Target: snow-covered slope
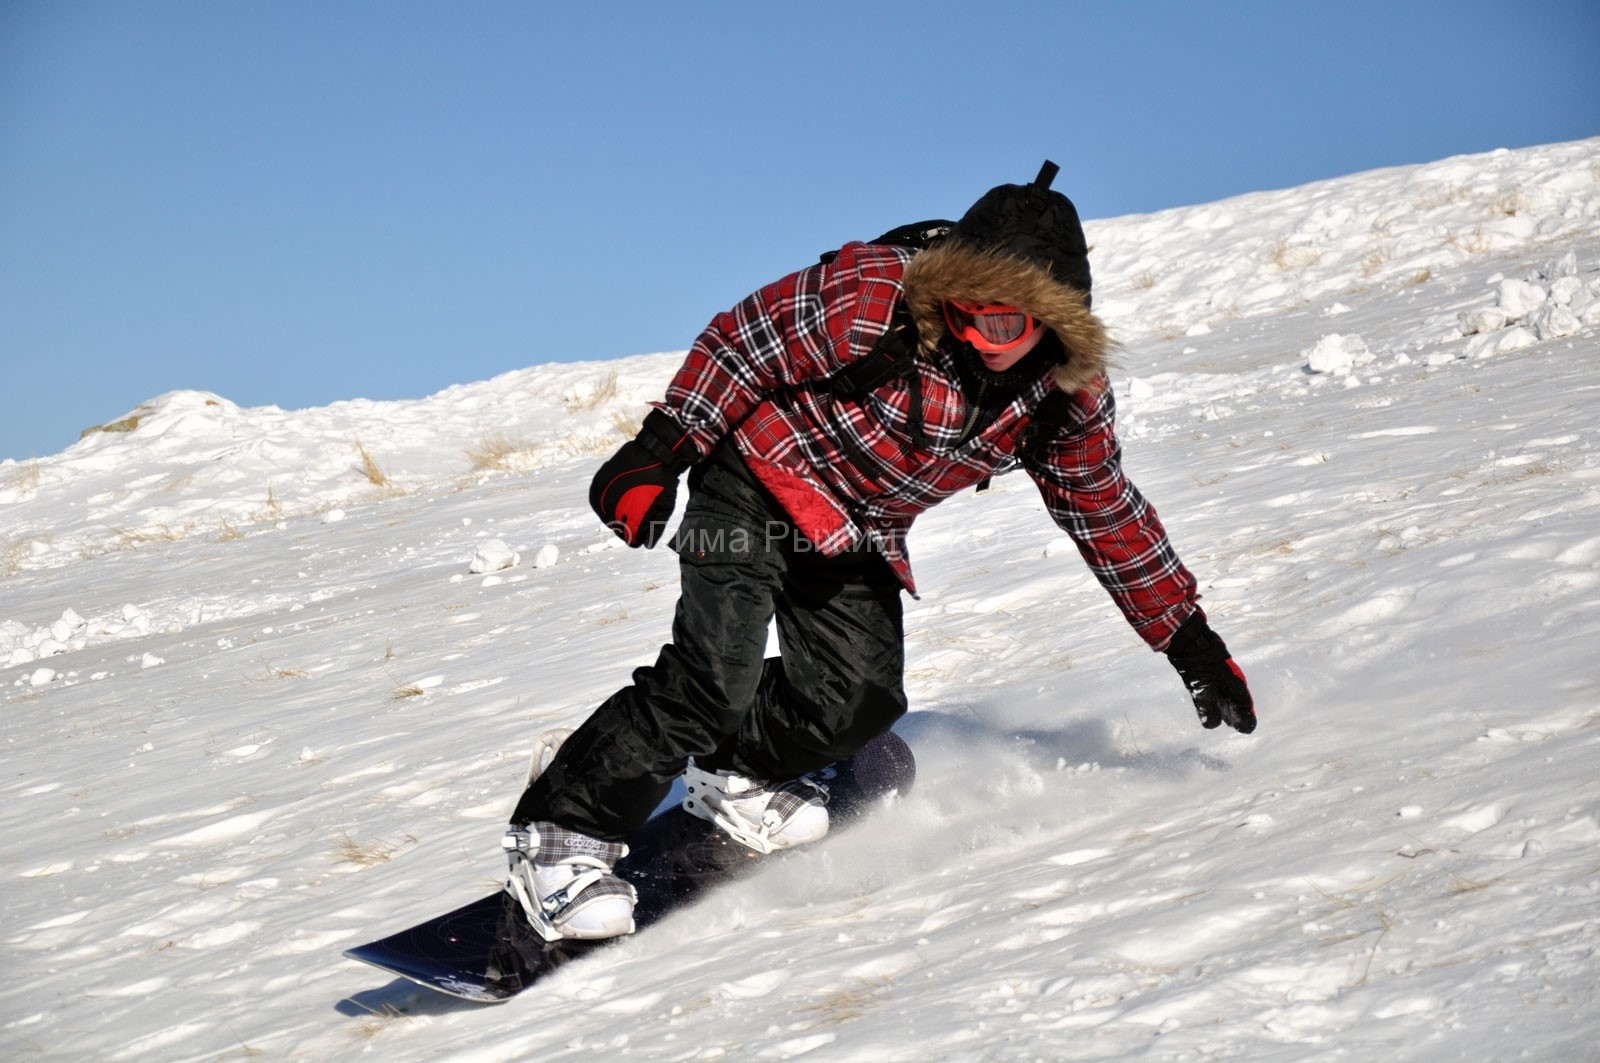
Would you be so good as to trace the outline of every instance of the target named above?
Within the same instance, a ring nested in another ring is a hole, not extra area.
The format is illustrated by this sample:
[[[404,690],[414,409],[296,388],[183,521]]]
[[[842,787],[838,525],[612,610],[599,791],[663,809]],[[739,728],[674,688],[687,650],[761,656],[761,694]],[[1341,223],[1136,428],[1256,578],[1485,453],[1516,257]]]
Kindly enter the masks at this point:
[[[1600,960],[1600,670],[1600,464],[1593,411],[1600,351],[1600,139],[1365,174],[1186,209],[1092,223],[1098,307],[1126,347],[1117,376],[1128,464],[1202,582],[1208,610],[1253,680],[1263,724],[1252,737],[1201,732],[1172,671],[1124,626],[1021,477],[932,511],[912,534],[924,599],[908,603],[909,737],[923,767],[917,792],[821,850],[799,853],[641,937],[557,974],[546,992],[491,1011],[453,1004],[340,958],[338,950],[494,888],[499,839],[534,733],[577,721],[665,638],[676,576],[670,554],[616,549],[585,506],[586,479],[673,371],[676,355],[532,368],[406,404],[353,401],[318,410],[245,409],[196,391],[159,396],[55,457],[0,465],[0,650],[5,980],[0,1018],[6,1057],[512,1059],[1030,1059],[1593,1059]]]

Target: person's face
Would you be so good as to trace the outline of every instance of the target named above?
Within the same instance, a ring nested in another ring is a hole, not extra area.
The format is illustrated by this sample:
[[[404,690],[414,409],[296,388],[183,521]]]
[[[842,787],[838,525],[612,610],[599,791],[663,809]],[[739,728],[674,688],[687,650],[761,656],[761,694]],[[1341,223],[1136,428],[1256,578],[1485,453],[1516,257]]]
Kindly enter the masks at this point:
[[[999,372],[1009,369],[1035,348],[1042,339],[1044,328],[1034,317],[1012,305],[1000,303],[980,304],[956,300],[945,300],[942,305],[946,324],[955,338],[971,346],[979,355],[985,367],[992,371]]]
[[[1002,372],[1014,366],[1041,342],[1046,329],[1041,325],[1036,325],[1031,334],[1022,344],[1005,352],[993,353],[978,349],[978,353],[986,369],[995,372]]]

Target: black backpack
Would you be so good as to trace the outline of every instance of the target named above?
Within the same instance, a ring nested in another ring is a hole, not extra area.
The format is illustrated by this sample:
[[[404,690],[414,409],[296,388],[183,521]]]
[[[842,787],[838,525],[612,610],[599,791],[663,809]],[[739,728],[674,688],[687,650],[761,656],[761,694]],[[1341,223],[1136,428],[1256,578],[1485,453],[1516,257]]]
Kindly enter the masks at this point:
[[[888,327],[869,354],[828,378],[829,389],[842,396],[862,397],[893,380],[911,376],[917,345],[916,331],[907,309],[902,305],[896,312]],[[954,228],[954,222],[936,219],[899,226],[868,242],[872,244],[898,246],[920,251],[939,243]],[[836,258],[837,250],[819,255],[819,263],[828,264]],[[913,429],[918,445],[922,444],[920,422],[914,420]]]
[[[928,248],[942,240],[954,227],[955,223],[947,220],[936,219],[899,226],[868,242],[877,245],[889,245],[921,250]],[[819,262],[826,264],[832,262],[837,255],[837,251],[828,251],[819,256]]]

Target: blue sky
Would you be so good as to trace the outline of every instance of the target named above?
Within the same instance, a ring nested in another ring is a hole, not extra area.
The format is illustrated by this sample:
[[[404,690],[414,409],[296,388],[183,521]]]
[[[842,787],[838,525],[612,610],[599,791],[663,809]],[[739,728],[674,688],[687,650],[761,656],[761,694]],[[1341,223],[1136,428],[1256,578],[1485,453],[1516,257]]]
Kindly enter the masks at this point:
[[[1045,155],[1062,165],[1057,183],[1090,219],[1145,212],[1380,167],[1600,135],[1600,5],[1593,1],[1313,3],[647,3],[137,0],[5,0],[0,5],[0,363],[8,401],[0,425],[0,458],[57,453],[89,427],[173,388],[208,389],[242,405],[315,406],[346,398],[411,398],[527,365],[686,348],[713,313],[826,249],[907,220],[958,214],[990,185],[1030,180]]]

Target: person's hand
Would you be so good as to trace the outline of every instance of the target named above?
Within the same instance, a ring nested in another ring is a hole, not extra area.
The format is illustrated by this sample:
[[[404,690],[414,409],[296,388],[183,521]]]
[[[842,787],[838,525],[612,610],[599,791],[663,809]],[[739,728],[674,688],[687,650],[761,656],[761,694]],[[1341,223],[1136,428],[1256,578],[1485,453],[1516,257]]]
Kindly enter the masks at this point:
[[[1197,609],[1172,637],[1165,651],[1189,691],[1202,724],[1208,730],[1225,723],[1245,735],[1254,731],[1257,722],[1252,699],[1244,674],[1231,657],[1223,640],[1210,629],[1202,612]]]
[[[684,430],[664,412],[654,409],[645,419],[639,435],[622,446],[599,470],[590,486],[590,505],[603,522],[629,546],[653,548],[659,541],[674,509],[678,477],[700,457]]]

